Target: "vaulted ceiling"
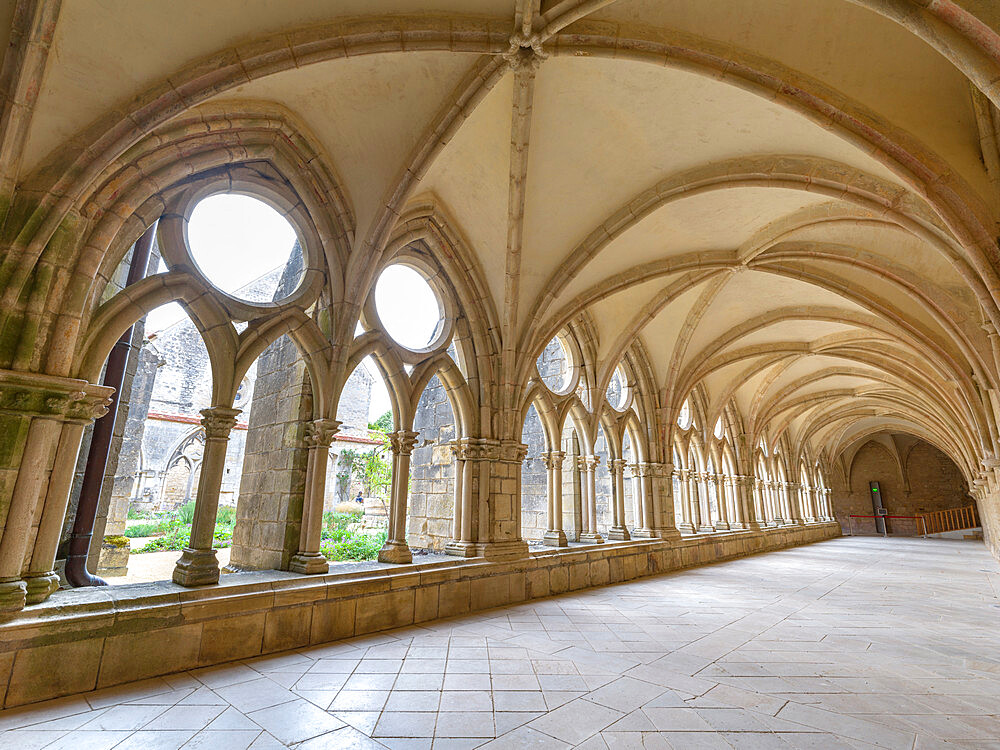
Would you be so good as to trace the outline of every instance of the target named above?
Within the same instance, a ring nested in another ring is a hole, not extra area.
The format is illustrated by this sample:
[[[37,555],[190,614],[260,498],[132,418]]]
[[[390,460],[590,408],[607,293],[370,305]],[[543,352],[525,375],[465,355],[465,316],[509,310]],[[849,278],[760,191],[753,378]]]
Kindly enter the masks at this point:
[[[636,339],[648,355],[664,415],[674,414],[693,388],[702,388],[712,417],[734,400],[751,435],[784,436],[813,455],[834,455],[864,435],[889,429],[923,436],[949,453],[970,477],[992,450],[995,428],[988,394],[1000,380],[990,338],[1000,317],[996,302],[997,151],[1000,6],[988,0],[953,2],[810,0],[501,0],[176,0],[160,3],[125,0],[73,0],[62,5],[19,168],[23,180],[43,173],[83,131],[156,89],[178,87],[190,65],[237,56],[249,68],[253,51],[355,18],[377,31],[399,30],[382,52],[301,57],[262,68],[195,105],[216,110],[261,103],[280,108],[315,140],[353,207],[360,244],[441,119],[458,104],[462,114],[439,138],[409,188],[409,202],[434,202],[466,240],[484,276],[507,339],[534,351],[577,316],[588,317],[597,336],[598,368],[609,370]],[[514,36],[513,65],[470,85],[498,51],[484,30]],[[421,31],[451,29],[454,45],[421,44]]]

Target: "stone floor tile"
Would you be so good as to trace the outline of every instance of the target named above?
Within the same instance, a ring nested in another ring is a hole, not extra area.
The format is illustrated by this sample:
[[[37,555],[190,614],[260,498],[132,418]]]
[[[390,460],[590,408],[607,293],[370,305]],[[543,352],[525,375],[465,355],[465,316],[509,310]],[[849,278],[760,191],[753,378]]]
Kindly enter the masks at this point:
[[[494,693],[493,702],[496,711],[532,711],[545,712],[547,708],[542,691],[499,691]]]
[[[260,731],[260,727],[248,718],[241,712],[232,707],[226,707],[224,711],[213,720],[205,729],[208,731]]]
[[[541,689],[538,679],[534,674],[497,674],[492,676],[492,689],[495,691],[505,691],[509,690],[516,691],[537,691]]]
[[[481,750],[520,750],[524,749],[539,750],[567,750],[572,746],[567,743],[526,726],[522,726],[494,740],[480,746]]]
[[[419,690],[441,690],[444,682],[444,674],[419,674],[399,674],[392,686],[392,689],[398,691]]]
[[[306,741],[297,746],[296,750],[384,750],[385,746],[349,725],[340,729],[327,733]]]
[[[688,708],[658,707],[645,706],[642,710],[658,731],[671,732],[708,731],[712,728],[698,713],[695,709]]]
[[[184,730],[199,731],[206,728],[226,709],[222,706],[213,706],[177,706],[171,707],[143,726],[143,730]]]
[[[341,691],[328,707],[329,711],[381,711],[385,705],[390,693],[386,690],[370,690],[353,691],[345,689]]]
[[[265,732],[261,732],[251,744],[248,750],[284,750],[285,746],[269,733]]]
[[[380,718],[372,735],[376,738],[385,737],[389,738],[396,737],[408,738],[413,737],[433,737],[436,722],[439,715],[435,712],[384,712]]]
[[[473,711],[465,711],[461,712],[441,712],[438,716],[435,732],[435,737],[470,737],[491,738],[495,737],[495,731],[492,711],[477,712]]]
[[[141,730],[132,734],[119,744],[115,746],[116,750],[178,750],[183,746],[194,736],[195,732],[191,730],[165,730],[153,731]]]
[[[117,730],[130,731],[136,731],[167,710],[167,706],[155,706],[123,704],[110,708],[95,718],[79,727],[81,731],[113,731]]]
[[[69,733],[70,730],[47,730],[25,729],[15,729],[0,733],[0,747],[22,750],[39,750]]]
[[[298,699],[289,703],[285,703],[256,711],[249,714],[250,718],[278,740],[287,744],[299,742],[339,728],[345,725],[341,720],[304,700]]]
[[[343,686],[342,690],[358,691],[361,690],[391,690],[398,678],[395,673],[361,674],[355,673],[350,676]]]
[[[193,705],[225,705],[228,703],[211,689],[206,687],[200,687],[177,704],[182,706]]]
[[[262,732],[259,728],[255,730],[225,730],[217,731],[207,730],[197,733],[183,746],[183,750],[242,750],[247,750]]]
[[[510,711],[494,711],[494,722],[497,736],[504,734],[541,716],[545,711],[536,712]]]
[[[569,702],[531,722],[528,726],[569,743],[578,743],[602,730],[622,717],[624,713],[581,699],[577,699]]]
[[[373,732],[378,720],[381,715],[381,711],[331,711],[332,714],[345,723],[361,732],[367,736],[371,736]]]
[[[261,673],[244,664],[228,664],[220,666],[210,667],[192,671],[188,673],[206,686],[213,689],[261,678]]]
[[[218,696],[242,712],[246,713],[300,699],[295,694],[275,683],[268,678],[258,676],[257,679],[233,684],[217,688],[214,691]]]
[[[342,688],[349,678],[349,674],[341,673],[309,672],[308,673],[298,676],[291,687],[297,690],[338,690]]]
[[[485,690],[487,691],[491,689],[491,679],[489,674],[446,674],[444,678],[443,687],[444,690]]]
[[[489,691],[444,690],[440,694],[440,701],[439,708],[440,712],[467,711],[490,711],[494,709],[493,694]]]
[[[346,658],[323,658],[315,661],[309,669],[309,673],[323,673],[346,674],[352,673],[360,662],[360,659]]]
[[[902,732],[873,722],[830,712],[810,706],[790,702],[778,713],[777,717],[834,734],[864,741],[884,747],[908,750],[912,747],[915,740],[915,733]]]
[[[591,692],[587,695],[587,699],[605,706],[624,712],[628,712],[653,700],[666,691],[660,686],[649,683],[629,677],[622,677],[606,684],[602,687]]]
[[[110,731],[106,730],[90,731],[78,730],[65,735],[45,747],[54,750],[108,750],[127,738],[132,732],[127,730],[123,731]]]
[[[389,696],[384,708],[388,711],[438,711],[441,695],[441,691],[393,691]]]

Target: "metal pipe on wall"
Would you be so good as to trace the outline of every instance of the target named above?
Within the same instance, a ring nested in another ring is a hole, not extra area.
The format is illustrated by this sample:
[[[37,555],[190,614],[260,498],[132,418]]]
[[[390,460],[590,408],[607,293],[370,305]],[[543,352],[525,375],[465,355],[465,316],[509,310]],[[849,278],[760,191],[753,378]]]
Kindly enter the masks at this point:
[[[91,442],[72,531],[69,537],[65,571],[66,577],[72,587],[109,585],[102,578],[92,575],[87,569],[87,563],[117,415],[120,394],[123,386],[134,326],[130,326],[116,343],[108,357],[102,384],[114,388],[108,413],[95,421]],[[135,243],[125,286],[129,286],[141,280],[146,274],[155,231],[155,223]]]

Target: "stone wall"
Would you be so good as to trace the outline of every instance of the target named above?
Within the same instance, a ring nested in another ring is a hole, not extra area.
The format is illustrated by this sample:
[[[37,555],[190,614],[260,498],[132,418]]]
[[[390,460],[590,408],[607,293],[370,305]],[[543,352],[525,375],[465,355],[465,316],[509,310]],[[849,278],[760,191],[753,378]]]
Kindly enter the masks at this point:
[[[846,479],[840,471],[834,471],[831,480],[835,516],[847,534],[852,525],[849,515],[873,515],[869,481],[878,481],[883,504],[889,515],[912,516],[923,513],[966,506],[974,503],[959,469],[950,458],[929,443],[907,435],[894,434],[888,444],[878,441],[869,441],[855,454]],[[910,535],[918,533],[919,523],[915,521],[889,519],[888,533]],[[855,533],[875,533],[874,519],[853,519]]]
[[[429,382],[420,398],[415,415],[413,429],[419,433],[418,442],[412,453],[407,533],[411,547],[442,550],[452,538],[454,510],[454,480],[455,464],[450,445],[456,437],[454,413],[443,385],[435,375]]]

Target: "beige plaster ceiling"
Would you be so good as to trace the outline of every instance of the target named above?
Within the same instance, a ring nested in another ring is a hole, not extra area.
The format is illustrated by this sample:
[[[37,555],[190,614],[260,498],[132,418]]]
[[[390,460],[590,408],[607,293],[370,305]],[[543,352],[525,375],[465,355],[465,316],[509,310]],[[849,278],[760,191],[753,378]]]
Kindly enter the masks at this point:
[[[959,68],[906,28],[858,3],[841,0],[625,0],[603,3],[442,0],[224,0],[157,3],[126,0],[76,0],[64,2],[24,153],[21,176],[27,181],[91,125],[154,89],[176,85],[181,71],[200,60],[223,59],[349,17],[365,18],[376,31],[388,28],[515,28],[516,11],[525,7],[544,20],[563,8],[590,12],[540,45],[545,54],[532,73],[506,71],[465,100],[470,73],[503,51],[486,44],[482,52],[396,49],[254,73],[251,81],[221,90],[206,101],[215,108],[276,107],[294,120],[337,177],[357,221],[355,252],[361,252],[385,211],[402,214],[408,206],[433,203],[463,239],[504,326],[501,334],[532,362],[549,336],[574,320],[587,320],[594,337],[592,371],[609,373],[628,347],[641,347],[650,367],[656,406],[669,416],[695,389],[718,411],[732,399],[752,432],[797,440],[814,456],[839,448],[843,437],[880,424],[909,424],[968,465],[989,435],[974,391],[996,373],[975,275],[985,273],[961,224],[984,215],[995,238],[997,194],[984,163],[969,79]],[[675,45],[656,62],[623,52],[624,39]],[[473,102],[440,137],[431,129],[457,100]],[[971,208],[961,216],[942,200],[935,175]],[[388,204],[409,169],[418,177],[401,206]],[[534,81],[527,105],[514,79]],[[769,76],[783,83],[779,93],[757,84]],[[989,2],[969,0],[964,5],[990,14]],[[932,425],[923,404],[939,409],[940,424]],[[706,61],[694,63],[681,50],[703,52]],[[822,404],[804,397],[830,392]]]

